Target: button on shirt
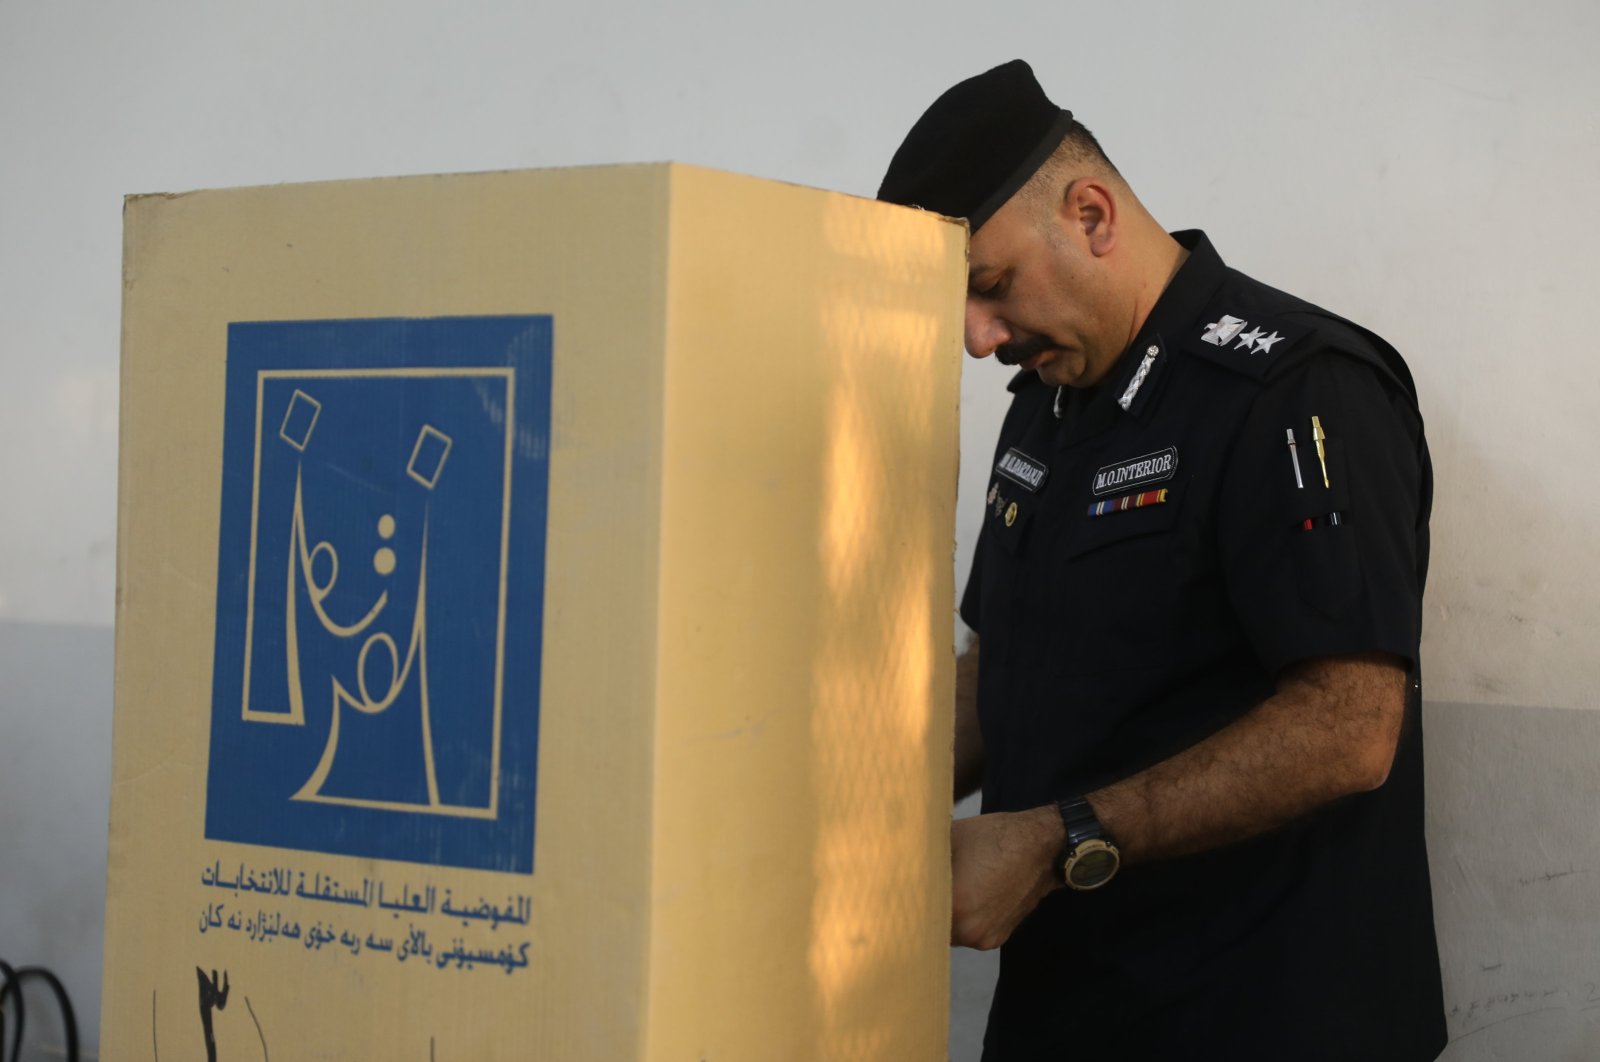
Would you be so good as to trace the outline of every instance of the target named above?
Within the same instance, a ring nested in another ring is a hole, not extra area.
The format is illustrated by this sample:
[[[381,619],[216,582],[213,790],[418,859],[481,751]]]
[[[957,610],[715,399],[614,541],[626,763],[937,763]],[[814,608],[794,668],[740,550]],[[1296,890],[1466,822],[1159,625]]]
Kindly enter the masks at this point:
[[[1106,381],[1090,393],[1043,386],[1032,373],[1019,374],[996,452],[976,557],[960,611],[981,638],[979,713],[985,746],[984,812],[1024,810],[1110,784],[1194,744],[1273,694],[1276,674],[1300,660],[1379,650],[1409,661],[1414,686],[1390,781],[1254,840],[1192,857],[1130,867],[1098,893],[1052,893],[1005,945],[986,1046],[986,1059],[1059,1058],[1096,1048],[1121,1058],[1433,1059],[1445,1037],[1422,826],[1419,638],[1432,474],[1409,372],[1389,344],[1357,326],[1227,268],[1201,232],[1176,234],[1191,253]]]

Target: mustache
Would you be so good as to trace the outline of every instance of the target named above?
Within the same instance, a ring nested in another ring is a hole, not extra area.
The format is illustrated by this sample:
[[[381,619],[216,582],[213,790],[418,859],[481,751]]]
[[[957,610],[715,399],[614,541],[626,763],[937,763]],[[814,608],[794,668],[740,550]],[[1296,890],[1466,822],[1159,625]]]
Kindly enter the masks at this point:
[[[1029,358],[1043,353],[1052,348],[1052,343],[1044,337],[1029,337],[1029,338],[998,346],[994,352],[995,356],[1003,365],[1014,366]]]

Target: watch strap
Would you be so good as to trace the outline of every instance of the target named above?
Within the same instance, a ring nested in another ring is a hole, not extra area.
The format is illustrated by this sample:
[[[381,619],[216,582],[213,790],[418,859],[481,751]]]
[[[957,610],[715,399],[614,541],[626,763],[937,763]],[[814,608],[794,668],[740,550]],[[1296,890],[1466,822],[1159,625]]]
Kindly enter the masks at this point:
[[[1104,836],[1104,830],[1087,798],[1082,796],[1060,800],[1056,806],[1063,823],[1065,834],[1064,851],[1068,850],[1085,840]]]
[[[1084,842],[1096,840],[1101,841],[1115,855],[1115,848],[1086,797],[1078,796],[1057,801],[1055,805],[1064,827],[1065,839],[1053,863],[1053,870],[1057,881],[1075,888],[1083,888],[1067,880],[1066,873],[1068,863]]]

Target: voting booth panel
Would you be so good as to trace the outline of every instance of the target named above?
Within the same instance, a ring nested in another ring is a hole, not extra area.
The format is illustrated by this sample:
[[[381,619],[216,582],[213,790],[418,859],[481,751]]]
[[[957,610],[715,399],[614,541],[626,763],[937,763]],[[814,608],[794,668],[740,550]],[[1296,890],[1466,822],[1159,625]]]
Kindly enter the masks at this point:
[[[682,1059],[933,1059],[945,1057],[953,532],[965,229],[956,221],[862,200],[676,164],[391,179],[136,197],[126,204],[114,755],[103,1023],[105,1058]]]

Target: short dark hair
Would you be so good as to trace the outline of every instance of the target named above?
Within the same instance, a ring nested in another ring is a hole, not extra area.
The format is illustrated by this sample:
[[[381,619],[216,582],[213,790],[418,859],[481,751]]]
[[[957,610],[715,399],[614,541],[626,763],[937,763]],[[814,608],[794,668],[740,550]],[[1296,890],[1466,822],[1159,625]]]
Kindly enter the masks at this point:
[[[1075,118],[1057,150],[1056,154],[1065,154],[1069,160],[1093,166],[1097,164],[1120,176],[1120,172],[1116,168],[1093,133]]]
[[[1031,205],[1053,209],[1055,202],[1067,183],[1091,173],[1102,173],[1121,178],[1120,173],[1108,157],[1094,134],[1074,118],[1063,139],[1015,194]]]

